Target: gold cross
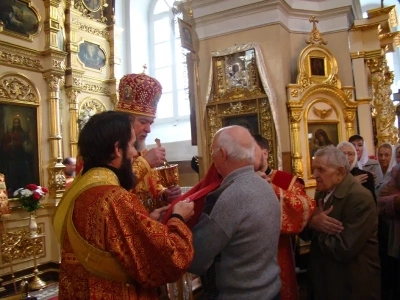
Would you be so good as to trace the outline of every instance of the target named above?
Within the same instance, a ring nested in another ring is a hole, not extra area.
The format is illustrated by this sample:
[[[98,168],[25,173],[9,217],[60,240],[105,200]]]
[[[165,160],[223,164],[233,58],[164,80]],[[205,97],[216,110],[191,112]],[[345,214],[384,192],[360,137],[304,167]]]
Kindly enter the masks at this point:
[[[313,30],[316,30],[317,29],[316,24],[317,23],[319,23],[319,19],[318,21],[315,16],[312,16],[309,20],[310,23],[313,23]]]
[[[144,74],[146,72],[147,66],[145,63],[143,66],[143,72],[142,73]]]

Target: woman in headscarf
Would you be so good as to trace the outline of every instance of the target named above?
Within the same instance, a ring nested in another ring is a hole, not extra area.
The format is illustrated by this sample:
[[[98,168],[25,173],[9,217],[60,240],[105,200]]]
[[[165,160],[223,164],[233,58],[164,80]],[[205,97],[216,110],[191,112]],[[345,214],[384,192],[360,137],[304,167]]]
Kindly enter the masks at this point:
[[[400,299],[400,144],[395,149],[393,156],[395,156],[397,164],[392,169],[390,172],[390,181],[381,188],[378,200],[378,207],[380,220],[385,221],[386,229],[386,241],[379,241],[383,245],[379,247],[385,249],[386,261],[381,258],[382,272],[382,291],[386,290],[386,295],[381,299]],[[386,262],[386,272],[384,269]]]
[[[370,172],[374,176],[374,180],[375,184],[379,183],[382,180],[383,176],[378,160],[370,159],[368,155],[365,142],[362,136],[358,135],[354,135],[349,138],[349,142],[353,144],[356,150],[357,156],[357,165],[359,169],[364,170]]]
[[[389,182],[391,178],[391,171],[393,167],[397,164],[396,159],[396,148],[388,143],[384,143],[379,146],[377,153],[378,159],[383,175],[383,179],[379,182],[377,183],[376,188],[376,194],[378,198],[379,196],[381,191]]]
[[[371,192],[374,198],[375,202],[376,202],[375,188],[374,183],[374,179],[372,173],[365,170],[359,169],[357,166],[357,153],[355,148],[353,144],[349,142],[342,142],[337,145],[337,148],[343,152],[346,156],[349,162],[350,168],[350,172],[356,180]]]

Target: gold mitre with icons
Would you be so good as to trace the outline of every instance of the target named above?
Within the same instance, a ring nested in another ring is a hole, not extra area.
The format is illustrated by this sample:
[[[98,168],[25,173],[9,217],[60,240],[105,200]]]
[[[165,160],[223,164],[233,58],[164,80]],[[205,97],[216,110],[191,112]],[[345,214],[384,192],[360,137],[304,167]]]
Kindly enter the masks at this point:
[[[123,111],[137,115],[140,115],[152,117],[156,117],[157,106],[162,93],[162,87],[159,81],[143,72],[139,74],[128,74],[123,76],[120,80],[118,94],[119,92],[119,100],[116,107],[116,110]],[[143,69],[147,69],[145,65]]]

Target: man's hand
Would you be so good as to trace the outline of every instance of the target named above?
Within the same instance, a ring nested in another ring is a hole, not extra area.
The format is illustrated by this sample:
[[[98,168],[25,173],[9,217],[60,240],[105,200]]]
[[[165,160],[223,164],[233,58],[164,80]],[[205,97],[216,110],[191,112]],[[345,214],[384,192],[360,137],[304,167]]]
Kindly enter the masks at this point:
[[[322,200],[321,198],[318,202],[319,204],[310,220],[309,219],[308,227],[314,230],[324,233],[331,234],[335,234],[340,233],[343,231],[344,227],[343,227],[341,222],[333,218],[328,216],[328,214],[332,212],[333,208],[333,206],[332,206],[328,209],[324,211],[323,206]]]
[[[361,184],[365,183],[366,182],[368,178],[368,174],[359,174],[361,175],[354,176],[354,179]]]
[[[143,155],[143,158],[148,162],[152,169],[153,168],[158,167],[162,165],[165,161],[166,151],[164,147],[157,147],[149,150]]]
[[[175,185],[175,186],[170,187],[165,190],[164,193],[167,202],[170,203],[175,199],[179,197],[181,194],[181,189],[179,185]]]
[[[150,213],[150,218],[152,219],[160,222],[163,218],[167,210],[169,209],[170,205],[170,204],[167,205],[162,207],[154,210]]]
[[[186,223],[194,214],[194,202],[189,202],[189,199],[187,199],[178,202],[174,205],[172,213],[180,214]]]

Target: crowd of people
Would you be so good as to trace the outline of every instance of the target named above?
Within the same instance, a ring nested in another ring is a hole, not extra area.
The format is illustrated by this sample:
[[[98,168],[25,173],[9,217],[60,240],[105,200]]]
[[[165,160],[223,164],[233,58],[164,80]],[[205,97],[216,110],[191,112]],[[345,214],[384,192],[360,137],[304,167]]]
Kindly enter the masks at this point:
[[[182,194],[179,185],[164,187],[155,168],[164,163],[166,152],[162,146],[146,150],[145,139],[155,118],[158,101],[161,95],[161,86],[157,80],[142,73],[125,75],[120,81],[119,100],[115,111],[103,112],[92,116],[80,132],[78,143],[79,153],[76,176],[66,190],[53,218],[54,229],[61,246],[61,264],[59,282],[59,299],[192,299],[188,272],[199,275],[202,283],[202,299],[299,299],[295,268],[293,240],[296,235],[311,242],[307,268],[308,280],[307,291],[308,299],[400,299],[399,261],[400,245],[400,148],[385,143],[378,148],[377,161],[368,157],[364,140],[361,136],[355,135],[345,142],[324,147],[315,152],[312,167],[316,185],[314,200],[306,194],[303,180],[292,174],[270,168],[268,164],[269,141],[257,134],[251,134],[246,128],[236,125],[220,128],[213,137],[211,148],[212,163],[205,177],[187,193]]]

